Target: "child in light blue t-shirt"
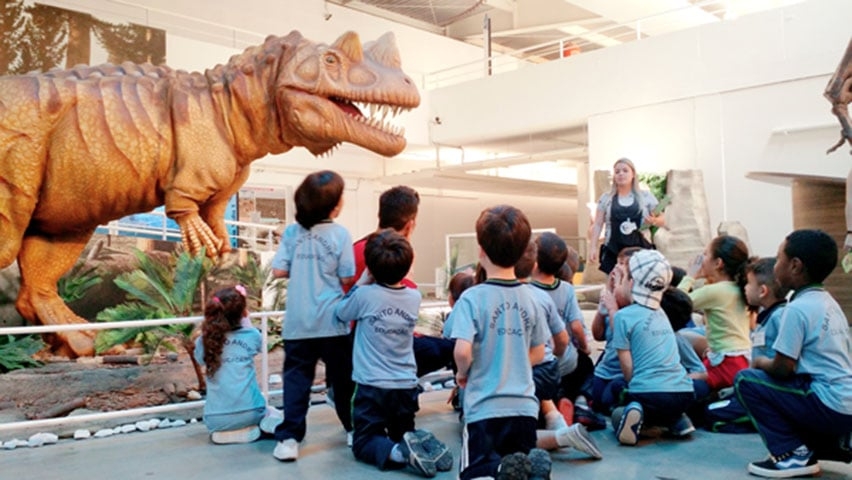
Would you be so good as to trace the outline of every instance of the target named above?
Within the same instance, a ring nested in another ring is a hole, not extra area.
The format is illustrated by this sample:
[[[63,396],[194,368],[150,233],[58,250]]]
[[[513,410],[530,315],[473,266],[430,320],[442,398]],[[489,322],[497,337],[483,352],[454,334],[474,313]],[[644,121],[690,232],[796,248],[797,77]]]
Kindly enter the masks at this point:
[[[821,284],[836,267],[838,256],[837,244],[832,237],[820,230],[797,230],[788,235],[779,247],[774,270],[776,281],[783,287],[793,289],[793,295],[781,315],[776,338],[772,345],[775,355],[771,358],[762,356],[754,358],[752,368],[740,371],[735,380],[735,391],[759,432],[770,454],[767,459],[750,463],[747,470],[752,474],[770,478],[817,475],[820,471],[819,459],[850,461],[849,436],[852,431],[852,352],[850,346],[848,322],[839,305]]]
[[[260,332],[252,326],[247,316],[245,287],[239,286],[218,290],[206,303],[204,313],[205,318],[201,326],[201,335],[196,339],[193,354],[197,362],[206,367],[207,391],[203,417],[206,426],[211,433],[211,442],[218,444],[247,443],[259,439],[262,427],[269,434],[281,420],[280,411],[270,408],[268,414],[265,400],[260,391],[253,358],[261,351],[262,340]]]
[[[616,437],[623,445],[636,445],[642,424],[647,424],[666,427],[673,436],[683,437],[695,430],[685,412],[694,400],[693,383],[680,361],[676,337],[668,318],[659,306],[664,291],[669,285],[672,273],[668,261],[656,250],[643,250],[633,254],[628,263],[628,273],[618,287],[626,297],[628,290],[633,303],[615,313],[612,344],[617,351],[624,379],[628,384],[626,398],[629,402],[622,412],[615,428]]]
[[[357,385],[351,402],[354,431],[352,452],[357,459],[377,466],[381,469],[399,468],[407,464],[426,477],[434,476],[437,470],[445,471],[451,469],[453,462],[450,451],[429,432],[415,429],[415,414],[419,408],[418,399],[417,368],[413,348],[413,333],[417,321],[421,298],[419,291],[405,286],[402,281],[409,272],[414,254],[409,242],[403,236],[391,229],[384,229],[367,236],[364,252],[365,262],[370,275],[362,277],[358,283],[337,306],[336,319],[344,325],[353,319],[356,323],[354,345],[352,378]]]
[[[514,207],[503,205],[483,210],[476,222],[477,241],[481,248],[479,262],[488,277],[485,281],[466,290],[453,308],[451,337],[456,339],[454,354],[458,371],[456,376],[457,384],[465,389],[464,402],[465,421],[459,478],[465,480],[481,477],[497,477],[498,471],[536,471],[537,477],[546,478],[551,474],[549,453],[536,448],[536,428],[539,406],[532,377],[532,366],[543,359],[549,332],[539,312],[539,307],[529,289],[518,281],[514,273],[514,266],[527,247],[531,234],[530,224],[525,215]]]
[[[343,286],[353,281],[355,267],[351,237],[346,229],[332,220],[338,216],[343,204],[344,181],[337,173],[327,170],[309,174],[294,193],[297,223],[288,226],[282,236],[281,244],[272,262],[273,275],[277,278],[289,278],[287,310],[282,328],[285,356],[283,371],[285,421],[276,429],[275,436],[278,443],[272,455],[280,461],[295,461],[298,457],[298,448],[306,433],[306,417],[317,363],[321,358],[326,366],[326,381],[341,401],[335,403],[336,413],[346,431],[351,432],[351,413],[347,400],[353,392],[350,339],[348,324],[335,320],[334,313],[337,304],[343,297]]]

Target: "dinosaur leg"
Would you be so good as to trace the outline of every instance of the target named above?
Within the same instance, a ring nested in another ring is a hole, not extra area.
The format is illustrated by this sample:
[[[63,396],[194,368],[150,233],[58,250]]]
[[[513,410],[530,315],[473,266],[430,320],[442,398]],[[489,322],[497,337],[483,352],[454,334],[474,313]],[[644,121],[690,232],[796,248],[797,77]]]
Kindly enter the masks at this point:
[[[202,247],[206,247],[206,256],[214,258],[219,256],[224,243],[202,219],[196,212],[186,214],[174,217],[180,228],[184,246],[193,254],[198,254]]]
[[[216,238],[221,241],[220,254],[228,253],[231,249],[230,244],[230,237],[224,219],[225,210],[227,209],[228,199],[207,204],[201,207],[200,214],[202,218],[211,229]]]
[[[21,275],[21,286],[16,305],[21,315],[33,324],[56,325],[75,323],[86,323],[86,320],[74,314],[59,296],[57,290],[57,281],[74,265],[93,232],[87,232],[54,236],[50,239],[44,236],[27,234],[24,238],[18,258]],[[69,331],[45,335],[44,339],[55,353],[73,358],[80,356],[92,356],[94,352],[94,331]]]

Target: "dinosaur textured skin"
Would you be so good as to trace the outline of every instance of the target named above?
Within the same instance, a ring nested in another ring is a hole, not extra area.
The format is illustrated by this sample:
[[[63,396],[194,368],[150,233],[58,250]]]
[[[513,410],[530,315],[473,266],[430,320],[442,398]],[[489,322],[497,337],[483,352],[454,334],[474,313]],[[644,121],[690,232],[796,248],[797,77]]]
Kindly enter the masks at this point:
[[[386,156],[398,155],[406,145],[402,130],[385,122],[384,117],[419,106],[420,96],[411,79],[402,72],[394,37],[389,33],[363,46],[356,33],[346,32],[332,45],[313,43],[294,31],[285,37],[272,36],[204,73],[176,71],[165,66],[125,63],[121,65],[81,66],[69,69],[0,78],[0,269],[18,260],[22,283],[15,307],[31,323],[48,325],[86,322],[71,312],[57,294],[56,281],[73,266],[97,226],[121,217],[165,205],[166,214],[179,224],[185,246],[195,254],[203,248],[213,258],[230,250],[223,217],[226,205],[249,176],[251,161],[301,145],[315,155],[327,154],[344,141]],[[93,354],[93,333],[81,330],[44,336],[54,352],[72,357]],[[371,110],[363,113],[354,103]]]
[[[851,39],[841,61],[826,88],[824,95],[832,104],[832,112],[839,120],[841,127],[841,139],[827,151],[831,153],[847,142],[852,146],[852,120],[849,115],[849,105],[852,101],[852,41]],[[852,167],[850,169],[846,182],[846,201],[845,210],[847,233],[845,238],[844,245],[847,250],[847,257],[852,256]]]

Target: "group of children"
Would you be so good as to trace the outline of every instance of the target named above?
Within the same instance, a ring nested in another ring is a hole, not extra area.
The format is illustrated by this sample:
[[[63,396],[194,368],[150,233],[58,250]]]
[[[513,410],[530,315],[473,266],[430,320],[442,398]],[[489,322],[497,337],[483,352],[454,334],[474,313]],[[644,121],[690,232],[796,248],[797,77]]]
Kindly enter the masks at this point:
[[[610,414],[617,439],[624,445],[637,445],[643,426],[661,426],[676,438],[690,435],[708,400],[733,389],[732,399],[751,418],[772,455],[747,467],[752,474],[776,478],[818,473],[818,459],[852,459],[848,445],[852,422],[852,363],[846,318],[821,284],[837,263],[837,246],[826,233],[812,230],[793,231],[779,248],[777,259],[749,259],[745,244],[734,237],[717,237],[679,280],[673,282],[673,269],[658,251],[633,248],[621,252],[603,293],[592,327],[594,337],[607,343],[597,365],[593,365],[582,316],[573,287],[558,277],[570,250],[556,234],[544,233],[533,240],[528,219],[519,209],[504,204],[484,210],[474,224],[480,251],[478,273],[456,275],[450,283],[451,310],[441,339],[414,336],[421,296],[407,277],[415,255],[408,239],[414,225],[419,197],[409,187],[395,187],[380,197],[379,229],[353,245],[347,230],[333,221],[343,206],[343,179],[333,171],[310,173],[295,192],[297,223],[287,226],[273,264],[274,276],[290,278],[284,327],[284,415],[266,409],[258,392],[251,359],[260,347],[257,334],[245,321],[245,297],[233,288],[217,292],[208,303],[195,357],[206,364],[209,383],[205,418],[214,444],[253,441],[264,431],[275,434],[274,458],[293,462],[306,432],[306,415],[317,361],[323,359],[336,410],[356,458],[384,469],[410,467],[427,478],[452,468],[454,461],[446,445],[429,432],[415,427],[419,393],[418,376],[428,369],[450,366],[461,391],[463,420],[459,478],[549,479],[551,450],[570,446],[596,459],[603,456],[586,429],[569,411],[588,405],[599,413]],[[704,327],[690,326],[692,310],[704,312]],[[757,312],[754,326],[747,306]],[[795,292],[784,307],[786,290]],[[806,416],[790,412],[815,412]]]

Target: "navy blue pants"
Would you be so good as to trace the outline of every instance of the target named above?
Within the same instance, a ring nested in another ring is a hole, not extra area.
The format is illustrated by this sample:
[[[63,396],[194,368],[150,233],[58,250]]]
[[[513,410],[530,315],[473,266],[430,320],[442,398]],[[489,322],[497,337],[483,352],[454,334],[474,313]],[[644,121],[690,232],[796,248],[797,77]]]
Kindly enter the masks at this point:
[[[763,370],[748,369],[738,372],[734,383],[736,395],[751,417],[767,448],[772,455],[781,455],[791,451],[804,444],[813,450],[819,450],[822,443],[834,440],[852,430],[852,416],[837,412],[826,406],[822,402],[810,388],[811,381],[808,375],[798,375],[786,380],[779,380],[772,377]]]
[[[592,386],[592,407],[594,411],[607,415],[611,414],[613,409],[622,404],[621,393],[627,389],[627,384],[623,376],[619,375],[612,379],[604,379],[593,375]]]
[[[420,388],[416,387],[407,389],[383,389],[357,383],[352,402],[352,414],[354,429],[352,450],[354,455],[358,460],[378,466],[380,469],[399,468],[405,465],[389,461],[389,455],[394,445],[402,440],[403,434],[415,429],[415,414],[419,409],[418,399]]]
[[[417,369],[417,376],[421,377],[427,374],[441,369],[445,367],[455,371],[454,356],[454,352],[455,340],[428,336],[415,336],[413,340],[413,348]]]
[[[668,427],[674,424],[687,410],[691,406],[695,399],[695,392],[659,392],[641,393],[631,392],[627,389],[626,394],[627,402],[637,401],[643,406],[644,425]]]
[[[496,477],[498,467],[503,456],[518,452],[526,454],[536,446],[536,418],[530,417],[517,416],[493,418],[466,424],[463,431],[463,438],[460,467],[460,480],[469,480],[479,477]]]
[[[555,359],[549,362],[543,362],[532,367],[532,371],[535,388],[535,394],[539,401],[547,400],[556,401],[560,384],[558,360]]]
[[[275,440],[280,441],[291,438],[302,442],[306,432],[306,417],[310,401],[310,394],[315,376],[316,366],[319,359],[324,360],[326,371],[326,385],[334,389],[335,399],[335,409],[338,417],[347,432],[352,430],[351,411],[351,400],[355,384],[351,381],[352,367],[352,357],[351,342],[348,335],[341,336],[290,340],[285,340],[284,345],[285,354],[283,372],[283,397],[284,421],[275,430]]]
[[[561,391],[559,396],[569,399],[573,402],[581,394],[588,398],[592,398],[592,383],[594,371],[594,364],[589,355],[582,352],[578,352],[577,366],[574,371],[562,377],[560,387]]]

